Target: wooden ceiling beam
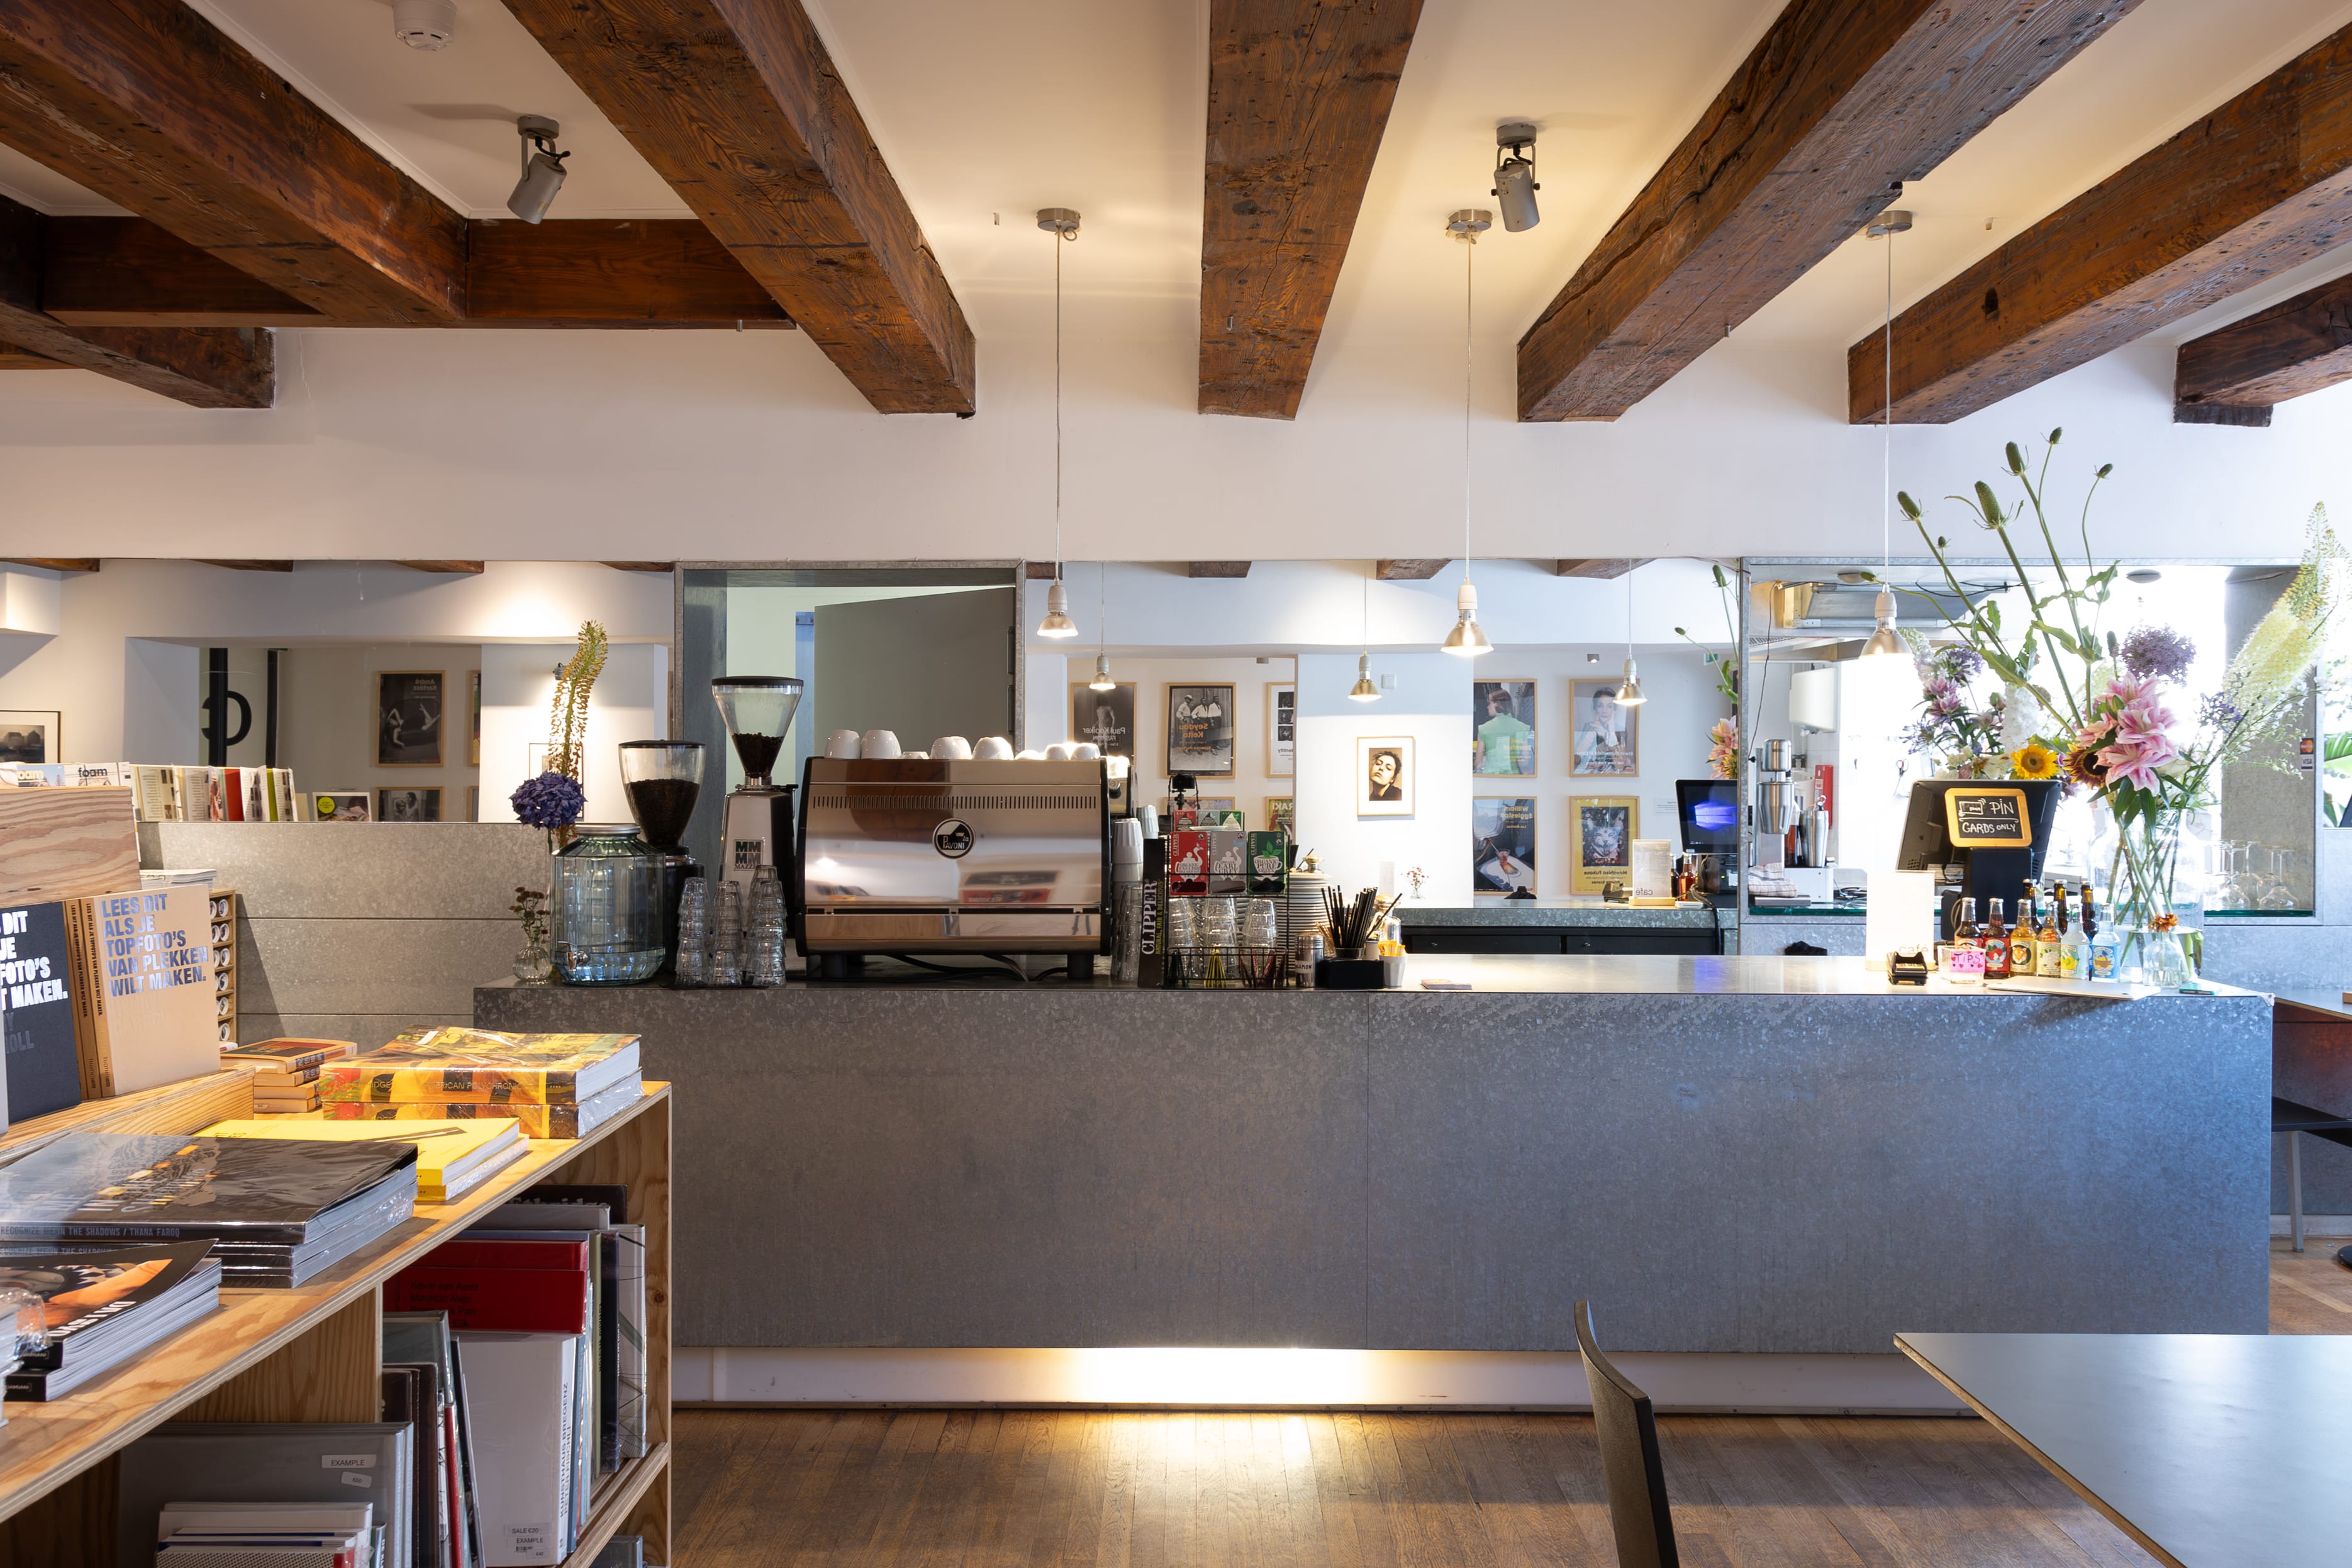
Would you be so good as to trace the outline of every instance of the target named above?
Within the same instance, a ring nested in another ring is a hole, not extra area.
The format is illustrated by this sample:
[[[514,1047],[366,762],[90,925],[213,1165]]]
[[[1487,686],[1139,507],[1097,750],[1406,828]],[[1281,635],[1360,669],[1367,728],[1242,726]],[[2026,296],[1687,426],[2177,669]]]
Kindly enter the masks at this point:
[[[2137,0],[2061,0],[2039,5],[2007,0],[1792,0],[1702,117],[1518,344],[1518,413],[1524,421],[1612,420],[1660,387],[1849,238],[1873,216],[2137,5]]]
[[[646,573],[672,574],[675,569],[675,563],[668,561],[604,561],[600,564],[617,570]]]
[[[391,564],[425,573],[448,575],[480,575],[486,570],[486,562],[478,560],[397,560]]]
[[[1901,313],[1894,323],[1894,418],[1900,423],[1947,423],[2086,362],[2336,246],[2352,226],[2352,28],[2346,27],[2029,228]],[[1884,328],[1849,349],[1849,411],[1853,423],[1870,423],[1884,413]]]
[[[1425,580],[1431,579],[1451,562],[1445,559],[1381,559],[1376,561],[1376,574],[1379,580]]]
[[[885,413],[974,413],[974,336],[905,200],[799,0],[506,0],[506,5],[875,408]]]
[[[163,328],[83,328],[61,323],[41,310],[45,216],[32,209],[0,196],[0,340],[69,368],[85,369],[199,408],[267,408],[275,401],[274,344],[268,331]],[[0,80],[0,101],[6,97],[5,80]]]
[[[1211,0],[1207,131],[1204,179],[1198,407],[1201,413],[1295,419],[1417,23],[1422,0]]]
[[[76,325],[281,326],[430,326],[460,327],[790,329],[790,317],[698,220],[549,220],[538,225],[476,219],[466,224],[466,317],[428,321],[341,320],[326,316],[143,218],[76,217],[47,220],[42,304],[55,318]]]
[[[101,563],[100,558],[48,558],[45,559],[12,559],[1,564],[30,567],[63,572],[99,572]]]
[[[1635,559],[1559,559],[1554,562],[1554,571],[1559,577],[1595,580],[1616,580],[1649,563],[1651,558]]]
[[[292,560],[246,559],[215,559],[199,558],[199,563],[234,570],[280,573],[292,573],[295,564]]]
[[[389,320],[454,319],[465,311],[464,221],[181,0],[0,0],[0,141],[333,319]]]
[[[61,361],[0,341],[0,370],[68,370],[75,368]]]
[[[2324,284],[2261,312],[2181,344],[2176,354],[2176,406],[2190,413],[2183,422],[2222,423],[2195,417],[2198,410],[2266,411],[2276,403],[2352,380],[2352,276]]]
[[[1245,560],[1234,561],[1187,561],[1187,575],[1193,579],[1213,579],[1227,580],[1247,578],[1253,562]]]

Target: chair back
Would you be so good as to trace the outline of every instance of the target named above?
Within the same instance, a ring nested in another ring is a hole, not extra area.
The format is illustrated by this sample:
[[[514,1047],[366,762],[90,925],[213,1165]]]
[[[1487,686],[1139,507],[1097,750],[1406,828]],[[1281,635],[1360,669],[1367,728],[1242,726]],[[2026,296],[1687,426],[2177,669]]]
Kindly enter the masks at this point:
[[[1574,1308],[1576,1332],[1590,1389],[1619,1568],[1679,1568],[1652,1400],[1609,1361],[1597,1345],[1589,1303],[1579,1300]]]

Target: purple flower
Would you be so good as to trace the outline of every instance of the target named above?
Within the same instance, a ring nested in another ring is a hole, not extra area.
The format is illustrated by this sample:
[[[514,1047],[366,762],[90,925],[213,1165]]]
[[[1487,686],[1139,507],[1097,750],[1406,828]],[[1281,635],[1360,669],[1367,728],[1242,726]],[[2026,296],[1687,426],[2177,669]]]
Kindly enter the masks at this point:
[[[1971,679],[1984,669],[1984,660],[1976,650],[1964,644],[1948,644],[1940,648],[1937,654],[1946,674],[1954,681],[1964,682]]]
[[[584,806],[584,792],[577,781],[558,772],[547,771],[520,784],[510,795],[510,806],[524,823],[551,831],[570,826],[576,822]]]
[[[2126,670],[2133,676],[2145,680],[2179,681],[2184,677],[2196,654],[2193,643],[2188,638],[2168,628],[2147,626],[2133,631],[2121,645],[2120,659]]]
[[[2217,693],[2207,695],[2200,704],[2200,717],[2201,726],[2218,729],[2228,729],[2239,723],[2244,716],[2242,711],[2226,695]]]

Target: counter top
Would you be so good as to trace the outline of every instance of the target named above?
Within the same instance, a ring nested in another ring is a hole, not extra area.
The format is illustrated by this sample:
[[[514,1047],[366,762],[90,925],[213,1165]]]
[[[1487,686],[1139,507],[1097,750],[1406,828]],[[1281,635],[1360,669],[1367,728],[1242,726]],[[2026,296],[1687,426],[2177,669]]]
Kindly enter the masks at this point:
[[[2275,992],[2273,998],[2274,1005],[2284,1004],[2333,1021],[2352,1021],[2352,1002],[2346,999],[2347,994],[2340,990],[2296,989]]]
[[[1405,927],[1603,927],[1714,929],[1717,922],[1717,910],[1705,902],[1686,902],[1672,907],[1642,907],[1607,902],[1593,894],[1517,900],[1500,897],[1483,898],[1469,905],[1400,904],[1393,913]]]
[[[1695,956],[1500,955],[1455,956],[1412,955],[1406,957],[1402,991],[1428,991],[1427,982],[1465,982],[1472,991],[1484,993],[1826,996],[2010,999],[2036,993],[1950,985],[1937,975],[1924,987],[1891,985],[1883,971],[1869,969],[1864,958],[1831,956]],[[2156,993],[2140,998],[2198,1001],[2256,994],[2217,985],[2211,996]],[[2131,1000],[2121,987],[2067,994],[2099,1002]]]

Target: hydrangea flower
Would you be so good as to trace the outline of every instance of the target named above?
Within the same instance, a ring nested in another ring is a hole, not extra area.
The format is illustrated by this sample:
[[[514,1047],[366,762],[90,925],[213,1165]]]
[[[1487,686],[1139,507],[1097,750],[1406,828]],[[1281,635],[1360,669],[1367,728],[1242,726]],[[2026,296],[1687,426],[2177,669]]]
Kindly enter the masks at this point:
[[[550,831],[569,827],[577,821],[584,807],[584,793],[579,782],[559,772],[548,771],[520,784],[510,795],[510,804],[520,821]]]
[[[2130,675],[2140,679],[2179,682],[2184,678],[2196,654],[2192,641],[2167,627],[2143,626],[2132,632],[2121,644],[2119,656],[2124,668]]]

